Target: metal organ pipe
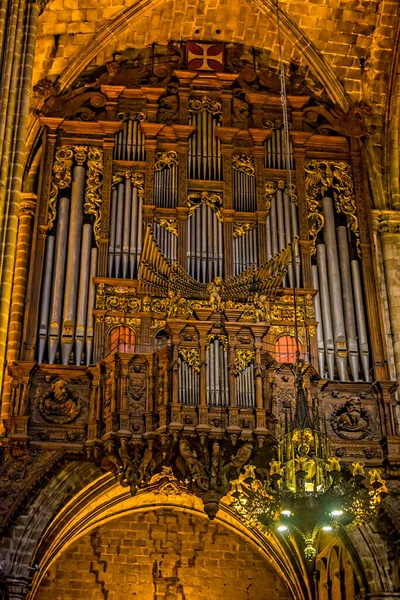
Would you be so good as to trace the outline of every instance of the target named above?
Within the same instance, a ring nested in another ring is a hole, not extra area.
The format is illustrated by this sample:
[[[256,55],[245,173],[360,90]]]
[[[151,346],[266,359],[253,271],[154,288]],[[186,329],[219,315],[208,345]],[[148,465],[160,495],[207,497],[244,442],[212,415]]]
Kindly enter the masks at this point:
[[[49,313],[53,267],[54,248],[55,240],[55,236],[48,236],[46,242],[46,249],[44,269],[44,274],[42,291],[39,331],[38,364],[42,363],[45,349],[47,341]]]
[[[222,170],[222,158],[220,152],[220,143],[215,134],[215,129],[219,124],[219,117],[210,113],[206,110],[191,115],[190,124],[194,126],[195,130],[190,139],[188,158],[188,171],[190,179],[217,180],[221,180]]]
[[[369,357],[368,340],[366,322],[364,308],[362,288],[359,265],[357,260],[351,260],[351,268],[355,303],[355,307],[359,344],[361,359],[365,380],[370,382],[369,373]]]
[[[327,262],[325,245],[321,243],[317,245],[316,249],[319,278],[320,285],[319,288],[321,296],[322,320],[323,326],[325,346],[326,360],[328,368],[329,377],[332,381],[334,378],[334,353],[335,351],[333,337],[332,319],[331,312],[329,287],[328,283]]]
[[[116,228],[117,208],[118,198],[118,194],[117,189],[113,189],[112,191],[110,213],[110,232],[109,251],[108,270],[108,274],[110,278],[112,275],[114,263],[115,244]]]
[[[76,319],[75,342],[75,364],[80,367],[85,341],[87,310],[90,264],[92,229],[92,224],[85,224],[83,227],[79,280],[78,303]]]
[[[59,203],[58,218],[53,276],[53,282],[50,312],[49,338],[48,347],[48,358],[49,364],[54,364],[56,354],[58,347],[60,336],[64,283],[65,267],[67,248],[70,200],[66,197],[61,197]]]
[[[346,226],[338,226],[337,231],[340,269],[343,294],[343,303],[347,338],[349,362],[354,381],[359,380],[359,359],[356,328],[356,322],[354,310],[354,303],[352,287],[350,263],[347,230]]]
[[[121,258],[122,248],[122,230],[123,226],[124,204],[124,183],[122,182],[118,184],[117,193],[117,216],[116,221],[115,244],[115,271],[114,276],[118,278],[120,275]]]
[[[130,249],[130,236],[132,211],[132,183],[129,179],[125,179],[124,192],[124,205],[123,228],[122,257],[122,277],[126,278],[128,274],[128,269]]]
[[[322,317],[321,308],[319,286],[318,269],[318,265],[312,265],[312,272],[313,288],[319,292],[314,296],[314,301],[315,315],[317,323],[317,328],[316,333],[317,337],[318,359],[319,371],[321,376],[324,377],[325,375],[325,357],[324,338]]]
[[[326,247],[329,287],[331,302],[331,307],[335,346],[335,354],[340,380],[345,381],[347,378],[347,352],[339,350],[341,346],[346,347],[346,336],[342,300],[341,281],[337,248],[333,204],[332,199],[325,196],[322,200],[322,208],[325,221],[324,230],[324,240]]]
[[[92,248],[91,251],[90,263],[89,286],[87,309],[86,332],[86,363],[87,365],[91,364],[93,348],[94,332],[94,318],[93,311],[95,307],[95,301],[96,291],[94,281],[94,277],[96,276],[97,262],[97,248]]]
[[[73,179],[71,189],[71,211],[68,241],[67,259],[63,311],[62,333],[61,340],[61,349],[62,363],[67,366],[72,351],[75,328],[75,324],[77,304],[77,290],[79,274],[79,264],[83,215],[83,206],[85,183],[85,170],[83,166],[76,165],[73,170]]]

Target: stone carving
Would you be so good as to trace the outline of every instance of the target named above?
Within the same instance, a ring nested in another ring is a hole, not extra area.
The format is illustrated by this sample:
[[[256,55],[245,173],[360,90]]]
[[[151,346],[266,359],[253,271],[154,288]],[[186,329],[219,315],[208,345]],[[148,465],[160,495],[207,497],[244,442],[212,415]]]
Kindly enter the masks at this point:
[[[76,420],[82,412],[82,403],[77,394],[69,389],[67,380],[57,379],[51,384],[51,391],[45,395],[39,387],[37,390],[36,403],[42,417],[49,423],[62,424],[70,423]]]
[[[176,431],[172,434],[153,434],[149,439],[132,442],[122,439],[119,446],[112,439],[105,442],[102,449],[97,448],[96,453],[93,447],[88,448],[88,452],[96,462],[100,463],[103,468],[112,472],[121,485],[129,487],[133,495],[141,488],[155,483],[164,478],[166,471],[180,483],[186,486],[188,490],[203,499],[206,513],[213,519],[217,511],[219,500],[230,490],[230,482],[237,478],[242,468],[251,458],[254,453],[254,441],[229,440],[225,438],[218,440],[213,437],[208,438],[206,434],[198,435],[184,435]]]
[[[335,410],[333,412],[330,420],[333,431],[341,438],[346,439],[363,439],[367,437],[371,430],[371,418],[368,412],[362,408],[360,399],[356,397],[350,397],[346,402]]]

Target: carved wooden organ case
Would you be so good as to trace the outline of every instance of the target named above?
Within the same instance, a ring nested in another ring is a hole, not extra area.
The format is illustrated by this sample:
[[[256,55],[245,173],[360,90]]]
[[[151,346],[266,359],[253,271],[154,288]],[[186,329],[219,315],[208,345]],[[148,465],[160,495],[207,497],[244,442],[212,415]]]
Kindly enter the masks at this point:
[[[183,49],[170,46],[146,53],[132,50],[117,61],[84,74],[70,91],[53,95],[43,104],[41,120],[44,129],[42,166],[34,231],[21,361],[12,366],[14,412],[9,421],[9,435],[26,435],[35,443],[71,443],[95,447],[100,439],[110,445],[162,431],[229,437],[232,443],[271,439],[279,430],[280,422],[293,412],[294,390],[292,369],[296,320],[312,410],[332,438],[333,448],[346,457],[381,461],[381,438],[395,434],[392,393],[387,370],[374,277],[362,165],[356,138],[365,135],[357,115],[331,112],[322,90],[296,68],[289,71],[290,152],[288,164],[277,75],[241,60],[244,48],[223,49],[227,56],[218,68],[191,69]],[[271,263],[294,239],[280,281],[266,293],[230,294],[223,289],[244,283],[248,273]],[[158,285],[149,276],[141,281],[141,258],[145,252],[147,264],[165,283]],[[171,267],[181,284],[168,288]],[[292,186],[288,184],[286,164],[290,166]],[[117,459],[123,463],[123,446]]]

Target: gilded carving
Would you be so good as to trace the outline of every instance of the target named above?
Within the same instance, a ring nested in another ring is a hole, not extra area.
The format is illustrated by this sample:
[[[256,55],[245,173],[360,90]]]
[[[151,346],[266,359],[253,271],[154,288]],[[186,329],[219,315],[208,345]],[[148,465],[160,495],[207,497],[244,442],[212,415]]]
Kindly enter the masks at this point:
[[[53,173],[49,200],[48,213],[49,213],[47,225],[49,230],[52,229],[57,213],[56,205],[58,193],[58,190],[67,188],[71,183],[72,179],[71,172],[73,161],[73,150],[68,147],[61,147],[56,150],[53,168]]]
[[[265,207],[267,211],[268,215],[269,214],[271,206],[272,199],[274,198],[277,188],[277,184],[276,181],[270,181],[272,180],[265,182]]]
[[[256,225],[256,223],[246,222],[233,222],[233,237],[236,238],[244,235],[248,232],[254,229]]]
[[[204,203],[212,209],[216,215],[217,219],[221,222],[223,221],[221,209],[222,209],[222,198],[218,195],[204,191],[200,193],[193,193],[188,195],[187,201],[189,208],[189,212],[188,217],[192,216],[195,210]]]
[[[351,168],[349,164],[342,161],[324,160],[311,160],[305,164],[305,170],[306,174],[305,183],[305,188],[308,211],[309,231],[312,242],[311,250],[314,254],[316,250],[316,240],[319,233],[324,225],[324,218],[321,212],[320,205],[320,201],[326,192],[332,189],[336,211],[345,214],[348,219],[348,225],[355,235],[357,242],[358,252],[360,256],[360,248],[359,239],[360,235],[355,201],[353,180]]]
[[[250,155],[238,154],[232,154],[232,168],[236,170],[244,173],[249,176],[254,177],[255,175],[254,156]]]
[[[239,373],[243,371],[254,361],[255,355],[254,350],[246,349],[238,349],[235,353],[235,358],[233,367],[232,372],[233,370],[234,375],[238,375]]]
[[[88,169],[85,195],[84,210],[85,214],[90,214],[94,216],[93,231],[97,246],[99,242],[102,214],[102,180],[104,163],[103,162],[103,151],[95,147],[89,147],[87,157],[87,165]]]
[[[177,228],[177,219],[175,218],[158,218],[158,217],[153,220],[157,223],[167,231],[171,233],[176,236],[178,235]]]
[[[209,347],[211,342],[217,339],[222,345],[225,351],[228,349],[228,339],[226,335],[222,334],[215,333],[211,333],[206,336],[206,345],[207,349]]]
[[[131,179],[132,185],[138,189],[138,193],[139,197],[144,198],[145,191],[144,186],[145,179],[143,173],[135,171],[130,169],[126,169],[125,171],[119,171],[113,174],[113,182],[112,186],[114,189],[116,185],[120,183],[125,179]]]
[[[164,152],[157,152],[156,155],[155,167],[155,171],[161,171],[166,168],[170,168],[174,166],[178,167],[178,155],[176,151],[168,151]]]
[[[184,361],[192,368],[194,372],[199,373],[200,371],[200,352],[198,348],[179,348],[179,354]]]
[[[138,332],[140,330],[141,320],[140,318],[136,317],[131,318],[127,317],[107,316],[105,318],[105,326],[106,334],[112,329],[117,326],[125,325],[132,328]]]

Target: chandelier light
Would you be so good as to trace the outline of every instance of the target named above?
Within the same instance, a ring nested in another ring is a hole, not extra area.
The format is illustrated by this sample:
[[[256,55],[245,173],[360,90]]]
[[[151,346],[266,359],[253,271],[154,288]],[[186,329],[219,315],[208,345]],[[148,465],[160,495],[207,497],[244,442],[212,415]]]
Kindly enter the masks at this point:
[[[367,475],[362,462],[354,462],[350,468],[344,468],[337,457],[330,456],[328,439],[315,424],[309,415],[306,391],[301,377],[297,384],[295,417],[279,440],[277,457],[269,463],[266,476],[252,465],[247,465],[237,481],[233,481],[232,506],[241,520],[265,533],[276,531],[283,535],[288,534],[302,540],[305,557],[312,562],[316,555],[315,541],[319,531],[335,532],[340,525],[358,525],[376,516],[381,500],[387,493],[386,485],[378,469],[370,469]]]

